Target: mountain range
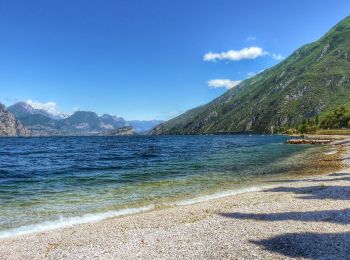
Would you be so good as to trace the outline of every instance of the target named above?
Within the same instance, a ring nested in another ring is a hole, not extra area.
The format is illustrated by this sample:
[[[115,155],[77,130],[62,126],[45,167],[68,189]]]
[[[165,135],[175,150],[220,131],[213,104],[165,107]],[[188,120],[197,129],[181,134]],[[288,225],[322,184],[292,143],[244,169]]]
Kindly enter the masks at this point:
[[[269,133],[296,126],[305,120],[312,119],[317,115],[324,115],[340,106],[348,106],[350,102],[350,17],[347,17],[334,27],[320,39],[298,49],[285,60],[271,68],[266,70],[251,78],[247,79],[214,100],[207,104],[190,110],[181,115],[162,124],[153,129],[152,134],[199,134],[245,132]]]
[[[58,116],[42,109],[36,109],[25,102],[19,102],[9,107],[6,109],[2,104],[2,107],[6,112],[10,116],[26,129],[26,135],[41,136],[74,135],[121,135],[142,134],[147,132],[163,121],[154,120],[146,121],[127,121],[121,117],[105,114],[101,116],[97,115],[95,112],[87,111],[78,111],[69,116]]]

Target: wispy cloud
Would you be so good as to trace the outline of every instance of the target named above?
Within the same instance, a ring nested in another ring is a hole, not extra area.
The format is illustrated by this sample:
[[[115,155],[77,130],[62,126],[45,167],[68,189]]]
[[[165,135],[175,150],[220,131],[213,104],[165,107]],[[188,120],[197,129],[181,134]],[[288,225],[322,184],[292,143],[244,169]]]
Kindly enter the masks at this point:
[[[230,89],[236,86],[243,81],[239,80],[234,81],[229,79],[212,79],[214,80],[209,80],[207,83],[210,88],[223,88]]]
[[[40,103],[42,102],[29,100],[26,103],[33,107],[33,108],[38,109],[42,109],[47,111],[53,114],[54,114],[58,113],[57,108],[57,104],[54,102]]]
[[[278,61],[285,59],[285,57],[283,55],[274,53],[269,53],[269,57],[270,56],[274,59]]]
[[[247,47],[240,50],[230,50],[226,52],[216,53],[210,52],[204,55],[203,60],[206,61],[226,60],[237,61],[245,59],[255,59],[261,56],[267,55],[269,54],[262,49],[263,48],[257,47]]]
[[[27,100],[29,101],[25,102],[34,108],[37,109],[41,109],[46,111],[54,115],[62,115],[63,113],[58,110],[57,105],[55,102],[52,102],[42,103],[38,101]]]
[[[255,41],[256,39],[256,37],[254,36],[248,36],[246,39],[246,41],[250,42],[251,41]]]

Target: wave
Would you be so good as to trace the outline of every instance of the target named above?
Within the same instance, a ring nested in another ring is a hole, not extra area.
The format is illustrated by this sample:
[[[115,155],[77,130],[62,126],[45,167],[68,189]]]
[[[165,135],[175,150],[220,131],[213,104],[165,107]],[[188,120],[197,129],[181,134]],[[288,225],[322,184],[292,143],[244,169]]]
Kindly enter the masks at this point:
[[[337,150],[330,150],[332,151],[324,152],[325,155],[330,155],[338,153],[337,152]]]
[[[191,199],[182,200],[177,202],[171,203],[166,204],[168,205],[181,206],[195,204],[202,202],[208,201],[221,198],[249,192],[255,192],[263,190],[267,188],[269,188],[272,186],[255,186],[253,187],[243,188],[235,190],[230,190],[202,196],[193,198]]]
[[[73,226],[74,225],[100,221],[105,219],[127,215],[139,213],[151,210],[156,207],[152,204],[147,206],[136,208],[130,208],[114,211],[110,211],[101,213],[93,214],[86,214],[82,216],[70,217],[61,217],[60,219],[53,221],[48,221],[36,224],[29,225],[11,229],[0,231],[0,238],[4,238],[31,233],[47,231],[60,228]]]
[[[0,238],[4,238],[38,232],[48,231],[50,230],[67,227],[70,227],[74,225],[95,222],[110,218],[134,214],[149,211],[157,207],[153,204],[147,206],[135,208],[128,208],[120,210],[104,212],[95,214],[90,213],[82,216],[70,217],[61,217],[60,219],[53,221],[48,221],[36,224],[28,225],[2,231],[0,231]],[[271,185],[267,186],[256,186],[214,193],[209,195],[205,195],[197,197],[190,199],[182,200],[170,203],[163,203],[159,204],[166,207],[173,206],[182,206],[189,205],[221,198],[244,193],[260,191],[271,187]]]

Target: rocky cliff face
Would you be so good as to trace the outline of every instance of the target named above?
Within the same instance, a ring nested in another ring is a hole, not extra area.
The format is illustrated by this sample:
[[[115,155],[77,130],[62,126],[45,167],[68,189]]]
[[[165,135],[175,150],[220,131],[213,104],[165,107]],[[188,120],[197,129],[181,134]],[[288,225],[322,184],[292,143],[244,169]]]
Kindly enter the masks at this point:
[[[29,136],[29,131],[18,121],[15,118],[11,112],[9,112],[3,104],[0,104],[0,136]]]

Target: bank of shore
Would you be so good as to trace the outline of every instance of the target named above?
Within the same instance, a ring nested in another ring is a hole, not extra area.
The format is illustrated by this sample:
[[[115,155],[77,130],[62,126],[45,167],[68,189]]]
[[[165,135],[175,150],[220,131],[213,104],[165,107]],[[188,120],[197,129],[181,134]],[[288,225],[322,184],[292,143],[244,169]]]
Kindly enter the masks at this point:
[[[265,184],[271,187],[260,191],[248,192],[195,204],[172,207],[116,218],[64,228],[0,239],[0,259],[88,259],[92,258],[107,259],[162,259],[166,258],[215,259],[229,258],[234,259],[282,259],[295,258],[318,259],[348,259],[350,255],[350,182],[349,143],[338,141],[337,145],[348,151],[340,157],[332,156],[330,160],[335,160],[343,164],[343,168],[331,173],[291,179],[275,180]]]

